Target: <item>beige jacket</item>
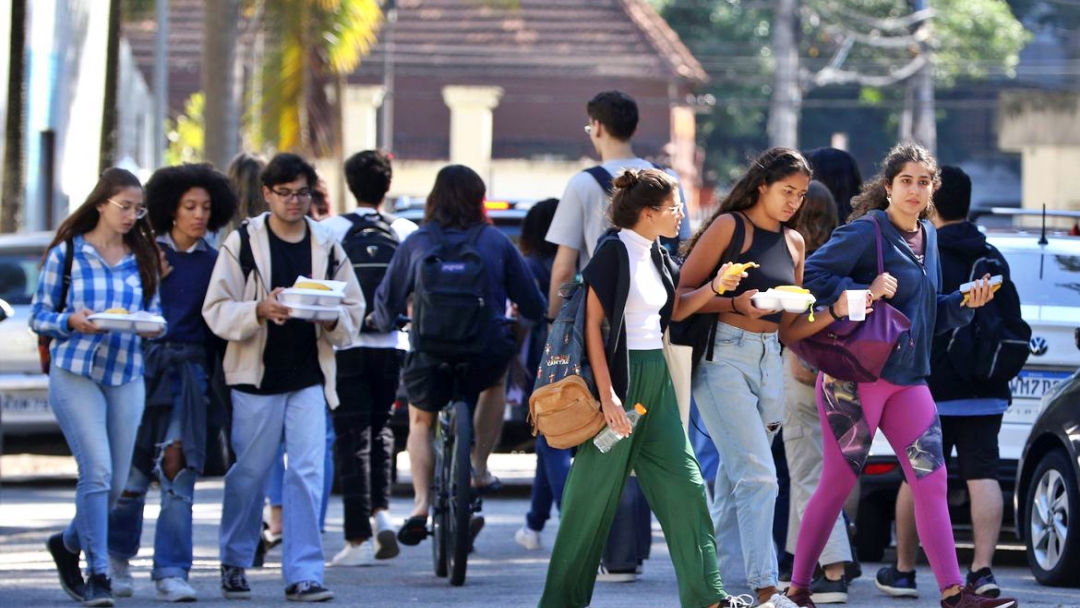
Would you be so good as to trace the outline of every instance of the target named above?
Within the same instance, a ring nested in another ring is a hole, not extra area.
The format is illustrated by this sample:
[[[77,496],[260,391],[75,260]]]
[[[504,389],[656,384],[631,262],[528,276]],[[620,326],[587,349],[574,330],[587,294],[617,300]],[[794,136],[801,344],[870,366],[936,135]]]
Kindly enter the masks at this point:
[[[212,332],[228,342],[223,365],[227,384],[231,386],[246,384],[260,386],[264,375],[263,354],[267,338],[267,325],[257,319],[256,310],[258,303],[268,295],[271,273],[269,242],[266,225],[268,212],[250,219],[248,226],[252,251],[256,267],[245,282],[239,261],[240,239],[238,231],[233,231],[222,244],[203,305],[203,316]],[[327,331],[316,324],[319,363],[325,379],[325,395],[330,408],[337,408],[335,346],[346,346],[353,341],[364,318],[366,303],[352,266],[341,246],[335,241],[327,228],[307,218],[312,244],[312,278],[326,278],[331,249],[337,264],[337,270],[332,279],[346,282],[345,293],[338,322],[333,330]]]

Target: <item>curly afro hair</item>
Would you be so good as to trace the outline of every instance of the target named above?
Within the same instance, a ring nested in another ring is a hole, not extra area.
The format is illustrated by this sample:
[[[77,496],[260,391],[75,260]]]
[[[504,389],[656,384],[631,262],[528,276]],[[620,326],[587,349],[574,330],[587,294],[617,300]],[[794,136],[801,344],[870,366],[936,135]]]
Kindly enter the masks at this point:
[[[205,189],[211,198],[211,215],[207,223],[207,230],[213,232],[228,224],[237,211],[237,199],[231,188],[227,177],[215,169],[208,163],[203,164],[182,164],[157,170],[145,184],[145,198],[150,223],[157,234],[165,234],[171,229],[176,212],[183,194],[196,187]]]

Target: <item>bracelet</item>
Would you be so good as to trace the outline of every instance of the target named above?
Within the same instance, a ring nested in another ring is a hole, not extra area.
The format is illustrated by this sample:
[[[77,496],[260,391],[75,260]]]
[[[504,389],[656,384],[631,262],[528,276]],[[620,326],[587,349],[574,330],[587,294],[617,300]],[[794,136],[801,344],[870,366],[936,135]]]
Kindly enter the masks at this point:
[[[828,309],[829,314],[833,317],[833,319],[838,321],[843,319],[844,317],[839,316],[835,311],[834,308],[834,304],[830,304],[827,309]]]
[[[719,296],[723,295],[723,291],[721,290],[716,289],[715,284],[715,279],[710,279],[710,288],[713,292],[715,295]]]
[[[732,298],[731,296],[731,301],[732,311],[733,313],[745,316],[742,312],[738,310],[736,303],[737,302],[737,298],[733,296]]]

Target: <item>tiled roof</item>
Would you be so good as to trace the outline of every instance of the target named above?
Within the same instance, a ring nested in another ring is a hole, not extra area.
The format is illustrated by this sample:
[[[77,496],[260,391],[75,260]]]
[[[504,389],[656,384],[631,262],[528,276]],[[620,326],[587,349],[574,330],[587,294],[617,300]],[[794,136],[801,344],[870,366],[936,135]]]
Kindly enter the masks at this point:
[[[508,0],[484,2],[480,0],[398,0],[398,21],[393,27],[395,73],[403,75],[452,77],[549,76],[580,78],[624,77],[654,79],[674,78],[695,83],[706,80],[705,71],[668,25],[644,0]],[[354,76],[363,81],[382,73],[385,31],[370,56],[366,57]]]

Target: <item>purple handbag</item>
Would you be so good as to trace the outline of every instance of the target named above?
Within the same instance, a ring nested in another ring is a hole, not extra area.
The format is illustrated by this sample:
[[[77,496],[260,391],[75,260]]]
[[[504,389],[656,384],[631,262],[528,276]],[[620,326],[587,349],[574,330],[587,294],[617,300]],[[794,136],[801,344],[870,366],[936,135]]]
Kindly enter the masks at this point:
[[[863,321],[837,320],[818,333],[788,345],[794,353],[815,368],[836,379],[857,382],[873,382],[877,380],[889,357],[897,347],[897,343],[904,334],[910,330],[911,322],[904,314],[883,300],[879,300],[874,306],[874,311]],[[874,216],[867,217],[875,226],[878,274],[884,273],[881,226]]]

